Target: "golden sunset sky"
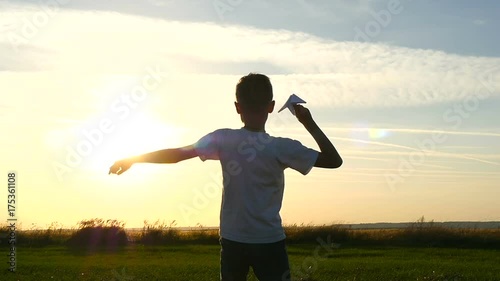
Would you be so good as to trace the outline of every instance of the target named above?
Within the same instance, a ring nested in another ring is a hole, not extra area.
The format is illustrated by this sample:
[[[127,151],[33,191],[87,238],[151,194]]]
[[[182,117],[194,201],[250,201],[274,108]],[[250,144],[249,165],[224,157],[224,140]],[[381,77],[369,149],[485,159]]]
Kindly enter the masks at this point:
[[[278,109],[293,92],[307,101],[306,105],[344,158],[344,165],[338,170],[313,169],[308,176],[286,170],[286,190],[281,215],[285,224],[300,223],[312,224],[416,221],[421,216],[438,221],[500,221],[500,127],[498,121],[500,102],[500,40],[497,35],[499,3],[479,4],[472,10],[468,1],[330,1],[82,1],[0,1],[0,163],[6,187],[8,171],[18,173],[17,216],[23,228],[44,227],[55,221],[71,228],[81,219],[98,218],[124,220],[127,227],[141,227],[144,220],[176,220],[179,226],[218,226],[221,197],[220,163],[193,159],[174,165],[139,164],[121,176],[108,176],[108,168],[117,159],[159,149],[188,145],[217,128],[238,128],[243,126],[233,107],[235,86],[240,77],[251,72],[266,73],[271,79]],[[318,149],[312,138],[289,111],[270,114],[267,130],[272,135],[294,138],[313,148]],[[0,197],[4,199],[0,220],[7,220],[7,188],[3,188]]]

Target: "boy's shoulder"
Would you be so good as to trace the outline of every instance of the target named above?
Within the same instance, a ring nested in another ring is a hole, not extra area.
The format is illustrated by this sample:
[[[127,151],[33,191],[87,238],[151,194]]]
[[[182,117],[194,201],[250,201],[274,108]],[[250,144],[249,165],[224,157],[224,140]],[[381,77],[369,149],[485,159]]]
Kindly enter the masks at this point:
[[[227,136],[237,134],[239,130],[238,129],[226,128],[220,128],[208,133],[207,135],[211,136],[218,137],[222,138]]]
[[[240,128],[236,129],[232,128],[221,128],[213,131],[208,134],[215,135],[223,136],[226,135],[228,136],[233,135],[239,135],[260,136],[270,138],[277,141],[282,142],[289,142],[300,143],[300,141],[288,137],[282,136],[273,135],[267,132],[258,132],[250,131],[244,128]]]
[[[243,138],[244,140],[248,139],[250,142],[255,141],[265,142],[267,143],[271,142],[275,143],[278,147],[285,148],[289,147],[304,146],[300,141],[288,137],[280,136],[274,136],[266,132],[255,132],[247,130],[243,128],[236,129],[232,128],[221,128],[213,131],[207,134],[212,140],[218,140],[220,141],[232,139],[234,140]]]

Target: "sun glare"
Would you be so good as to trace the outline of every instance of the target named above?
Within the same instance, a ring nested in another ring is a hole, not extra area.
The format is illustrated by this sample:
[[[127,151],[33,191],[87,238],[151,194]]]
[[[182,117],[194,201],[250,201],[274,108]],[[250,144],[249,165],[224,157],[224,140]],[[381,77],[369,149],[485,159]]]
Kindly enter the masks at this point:
[[[175,128],[171,125],[160,122],[145,112],[130,117],[130,120],[126,120],[123,125],[116,129],[116,132],[109,134],[104,145],[105,149],[101,149],[92,159],[92,166],[100,166],[102,162],[106,166],[110,163],[114,162],[115,160],[156,150],[165,148],[169,148],[179,143],[179,137]]]
[[[79,166],[80,168],[94,170],[106,170],[115,160],[165,148],[169,148],[179,146],[181,130],[167,123],[160,122],[159,120],[147,113],[143,112],[138,112],[131,115],[126,119],[110,125],[107,131],[99,130],[99,128],[83,128],[53,129],[48,131],[45,136],[45,143],[48,148],[57,152],[61,161],[69,162],[73,161],[76,163],[66,163],[67,166]]]

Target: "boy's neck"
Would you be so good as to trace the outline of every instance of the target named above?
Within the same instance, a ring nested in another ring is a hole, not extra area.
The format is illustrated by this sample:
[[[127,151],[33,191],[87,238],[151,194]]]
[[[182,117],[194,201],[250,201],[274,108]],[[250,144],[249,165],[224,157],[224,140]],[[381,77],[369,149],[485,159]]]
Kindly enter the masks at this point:
[[[259,112],[255,113],[253,112],[249,112],[251,113],[241,114],[241,120],[242,120],[244,124],[244,128],[251,131],[260,132],[265,132],[265,127],[268,116],[267,112]]]
[[[245,124],[244,128],[250,131],[257,132],[265,132],[265,124],[259,125],[257,125]]]

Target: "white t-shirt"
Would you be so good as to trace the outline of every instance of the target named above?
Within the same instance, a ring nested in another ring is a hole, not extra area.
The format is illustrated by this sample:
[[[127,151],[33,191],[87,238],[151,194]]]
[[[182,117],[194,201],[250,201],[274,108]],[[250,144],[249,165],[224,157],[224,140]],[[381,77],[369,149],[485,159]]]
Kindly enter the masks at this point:
[[[289,167],[305,175],[311,170],[318,156],[318,152],[304,146],[298,141],[286,138],[273,137],[263,132],[255,132],[243,129],[219,129],[201,138],[195,145],[196,150],[202,162],[208,159],[220,160],[223,172],[223,191],[220,218],[220,233],[221,237],[229,240],[246,243],[271,243],[283,240],[285,236],[279,212],[281,208],[284,189],[284,169]]]

